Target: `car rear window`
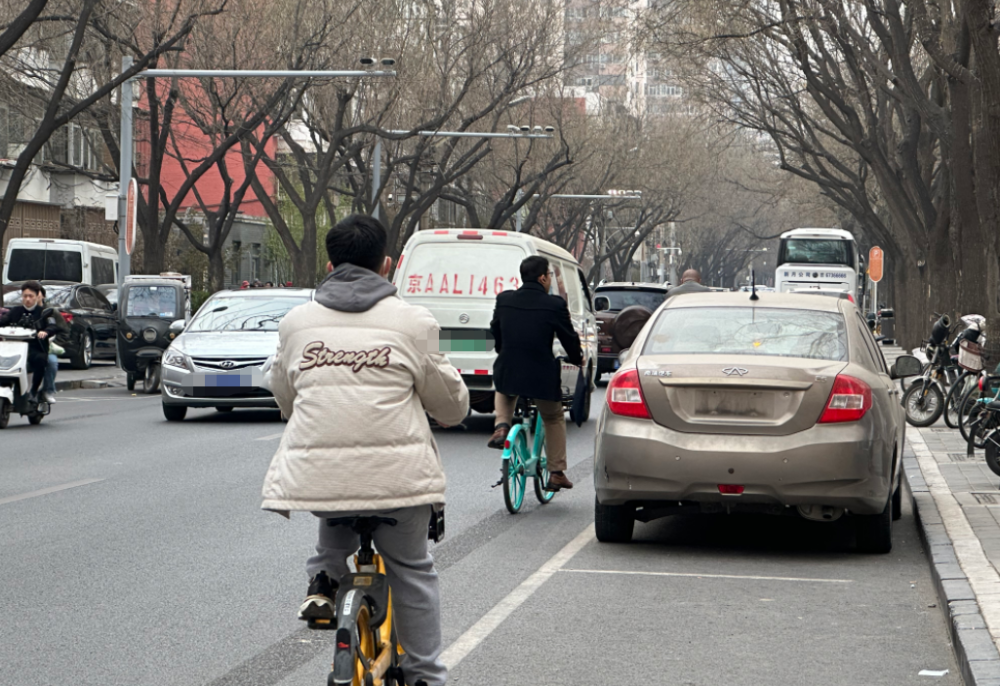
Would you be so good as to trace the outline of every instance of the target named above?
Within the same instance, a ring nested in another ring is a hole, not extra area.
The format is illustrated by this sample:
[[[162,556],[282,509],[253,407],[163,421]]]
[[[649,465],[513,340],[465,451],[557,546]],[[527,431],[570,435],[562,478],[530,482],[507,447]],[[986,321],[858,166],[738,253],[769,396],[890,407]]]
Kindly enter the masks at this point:
[[[11,251],[8,272],[8,281],[43,280],[65,281],[79,283],[83,280],[82,256],[80,252],[61,250],[51,248],[47,250],[18,248]]]
[[[698,308],[671,308],[663,311],[654,323],[642,353],[653,355],[678,354],[732,354],[791,357],[843,361],[847,359],[847,341],[846,326],[842,314],[810,310],[749,307],[702,307]]]
[[[456,240],[454,244],[441,242],[419,244],[411,253],[404,254],[402,268],[403,274],[394,281],[402,296],[438,296],[488,298],[492,299],[502,291],[516,289],[520,286],[519,266],[527,253],[518,246]]]
[[[664,300],[666,296],[666,291],[646,291],[634,289],[622,289],[618,290],[608,289],[596,289],[595,297],[601,296],[609,298],[610,304],[609,311],[619,311],[634,305],[641,306],[654,311]]]

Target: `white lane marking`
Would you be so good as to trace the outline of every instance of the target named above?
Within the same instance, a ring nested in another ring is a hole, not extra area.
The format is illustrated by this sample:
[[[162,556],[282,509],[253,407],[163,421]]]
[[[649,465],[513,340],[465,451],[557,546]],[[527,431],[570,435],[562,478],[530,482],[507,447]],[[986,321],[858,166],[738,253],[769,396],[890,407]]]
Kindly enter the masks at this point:
[[[444,651],[441,655],[442,662],[450,669],[456,667],[465,657],[488,637],[510,614],[520,606],[543,584],[558,571],[585,546],[595,539],[594,528],[591,524],[505,597]]]
[[[253,440],[262,441],[272,440],[283,436],[283,432],[277,433],[256,438]]]
[[[925,443],[919,430],[909,431],[907,438],[916,457],[929,491],[934,500],[951,541],[960,565],[966,575],[974,593],[992,639],[1000,648],[1000,575],[987,558],[978,537],[972,528],[961,505],[955,497],[940,471],[937,461]]]
[[[627,575],[692,578],[753,580],[799,582],[848,584],[854,580],[844,579],[787,577],[751,575],[710,574],[696,573],[662,572],[655,572],[620,570],[584,569],[561,569],[560,572],[567,573]]]
[[[100,478],[91,478],[67,483],[13,496],[0,498],[0,505],[7,504],[49,494],[77,487],[104,481],[106,479]]]

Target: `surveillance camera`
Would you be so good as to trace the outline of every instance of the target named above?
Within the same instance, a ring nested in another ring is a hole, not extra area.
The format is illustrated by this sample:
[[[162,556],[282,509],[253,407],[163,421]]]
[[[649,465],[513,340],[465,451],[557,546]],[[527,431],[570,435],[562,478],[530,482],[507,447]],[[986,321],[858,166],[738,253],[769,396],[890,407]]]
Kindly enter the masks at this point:
[[[359,59],[361,64],[365,67],[372,67],[375,63],[375,59],[371,57],[363,57]]]
[[[541,126],[537,125],[533,127],[533,132],[536,133],[540,133],[544,130]]]
[[[509,124],[507,127],[508,131],[512,133],[517,133],[521,130],[520,129],[519,127],[515,125]]]
[[[544,129],[545,132],[550,134],[555,132],[555,128],[552,126],[545,126]]]
[[[393,67],[396,63],[396,59],[389,57],[383,57],[380,61],[382,66],[387,67]]]
[[[520,125],[520,131],[524,133],[526,133],[530,132],[530,127],[526,125],[522,125],[521,127]]]

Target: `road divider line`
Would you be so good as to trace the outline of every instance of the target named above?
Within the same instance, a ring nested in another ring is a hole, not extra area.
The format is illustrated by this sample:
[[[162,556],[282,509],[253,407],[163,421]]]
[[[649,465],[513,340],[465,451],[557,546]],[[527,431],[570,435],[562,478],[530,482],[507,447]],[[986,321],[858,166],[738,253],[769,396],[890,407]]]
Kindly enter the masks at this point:
[[[504,620],[533,595],[536,590],[564,566],[585,546],[596,538],[592,523],[498,603],[446,649],[441,655],[442,662],[451,670],[455,667],[493,632]]]
[[[273,440],[279,438],[283,436],[283,431],[278,433],[264,436],[253,439],[259,441],[264,441]]]
[[[624,575],[691,578],[722,579],[777,581],[846,584],[853,583],[853,580],[845,579],[835,579],[788,577],[753,575],[710,574],[696,573],[664,572],[654,572],[619,570],[581,569],[560,569],[559,571],[565,573]]]
[[[69,489],[104,481],[106,479],[100,478],[91,478],[67,483],[9,497],[0,498],[0,505],[7,504],[32,498],[50,494]]]

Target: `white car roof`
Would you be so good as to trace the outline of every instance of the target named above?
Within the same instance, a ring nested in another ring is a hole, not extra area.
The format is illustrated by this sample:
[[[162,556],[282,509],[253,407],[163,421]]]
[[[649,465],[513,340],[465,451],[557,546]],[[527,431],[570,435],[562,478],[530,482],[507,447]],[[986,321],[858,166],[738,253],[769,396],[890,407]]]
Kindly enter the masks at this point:
[[[848,231],[840,229],[830,228],[797,228],[781,234],[780,239],[793,238],[834,238],[846,240],[854,240],[853,235]]]
[[[407,243],[406,250],[418,244],[431,243],[450,243],[456,240],[471,240],[457,238],[461,235],[471,236],[476,235],[481,235],[484,242],[507,244],[519,244],[533,247],[537,252],[544,253],[577,264],[578,260],[568,251],[552,243],[528,234],[503,230],[483,229],[434,229],[419,231],[412,236]]]

